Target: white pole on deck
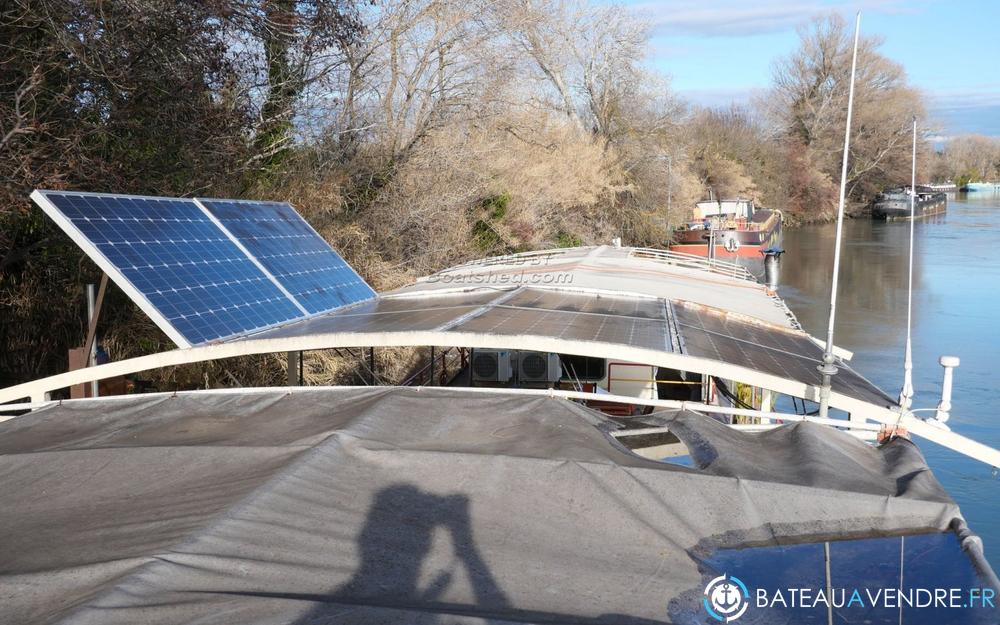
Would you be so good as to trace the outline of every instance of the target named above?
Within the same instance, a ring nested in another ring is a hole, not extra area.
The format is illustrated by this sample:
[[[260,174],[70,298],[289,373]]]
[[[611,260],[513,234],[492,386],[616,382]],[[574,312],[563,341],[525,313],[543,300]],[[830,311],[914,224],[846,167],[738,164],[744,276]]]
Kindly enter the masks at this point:
[[[917,124],[916,118],[914,115],[912,127],[912,151],[910,205],[909,256],[908,276],[907,329],[904,362],[904,379],[899,398],[900,410],[901,414],[911,406],[914,391],[912,381],[912,300],[914,249],[914,230],[916,189],[915,191]]]
[[[860,10],[856,17],[856,21],[846,124],[837,220],[836,225],[835,250],[827,339],[822,365],[817,368],[822,375],[822,386],[820,392],[819,417],[827,418],[832,382],[832,378],[838,370],[835,364],[834,347],[834,334],[843,224],[845,205],[847,177],[855,79],[861,15]]]

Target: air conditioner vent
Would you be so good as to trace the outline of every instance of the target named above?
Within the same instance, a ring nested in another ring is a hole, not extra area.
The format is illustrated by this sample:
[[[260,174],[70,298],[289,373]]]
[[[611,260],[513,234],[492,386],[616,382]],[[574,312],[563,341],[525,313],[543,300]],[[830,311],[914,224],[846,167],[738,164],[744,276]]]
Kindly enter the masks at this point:
[[[485,382],[508,382],[512,377],[511,357],[509,351],[487,350],[474,350],[471,366],[473,380]]]
[[[518,367],[518,383],[552,383],[560,380],[562,372],[558,354],[541,352],[522,351],[518,353],[517,363]]]
[[[536,379],[544,377],[547,371],[547,360],[541,354],[535,353],[530,353],[521,360],[521,375],[527,378]]]

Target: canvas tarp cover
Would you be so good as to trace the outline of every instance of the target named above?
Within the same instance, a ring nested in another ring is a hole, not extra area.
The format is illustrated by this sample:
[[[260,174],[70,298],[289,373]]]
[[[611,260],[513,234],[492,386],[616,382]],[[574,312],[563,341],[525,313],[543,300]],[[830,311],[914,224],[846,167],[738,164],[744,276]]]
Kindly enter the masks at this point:
[[[693,412],[664,415],[691,449],[696,469],[654,462],[632,454],[603,432],[609,424],[597,413],[568,400],[443,389],[371,388],[224,393],[202,392],[60,403],[0,424],[0,623],[152,623],[701,623],[700,594],[709,575],[698,554],[745,543],[775,544],[823,536],[866,536],[947,529],[960,514],[912,444],[901,439],[877,449],[829,428],[801,422],[763,434],[740,433]]]

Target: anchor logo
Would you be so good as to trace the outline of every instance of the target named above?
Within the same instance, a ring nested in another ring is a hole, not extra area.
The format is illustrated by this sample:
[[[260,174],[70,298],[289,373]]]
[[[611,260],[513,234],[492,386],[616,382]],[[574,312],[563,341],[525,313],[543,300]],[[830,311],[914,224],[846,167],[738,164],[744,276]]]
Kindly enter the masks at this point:
[[[744,614],[749,604],[749,593],[744,583],[736,577],[725,574],[714,579],[706,586],[703,601],[704,608],[709,615],[720,622],[729,623],[738,619]]]

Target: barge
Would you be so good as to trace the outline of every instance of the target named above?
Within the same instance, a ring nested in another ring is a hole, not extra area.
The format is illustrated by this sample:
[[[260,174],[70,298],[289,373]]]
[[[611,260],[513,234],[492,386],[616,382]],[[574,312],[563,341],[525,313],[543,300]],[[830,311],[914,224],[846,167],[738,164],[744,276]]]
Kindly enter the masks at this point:
[[[901,187],[894,189],[888,190],[878,195],[872,204],[871,213],[873,219],[890,220],[907,219],[911,218],[911,192],[910,187]],[[947,208],[947,194],[925,186],[917,186],[912,215],[916,219],[945,213]]]
[[[739,258],[759,258],[762,251],[769,248],[781,248],[782,212],[775,210],[757,207],[752,199],[737,198],[728,200],[711,200],[699,202],[693,210],[692,218],[674,232],[673,240],[669,247],[670,251],[685,253],[710,258],[732,259]]]
[[[967,193],[972,192],[1000,193],[1000,182],[969,182],[961,187],[959,191]]]

